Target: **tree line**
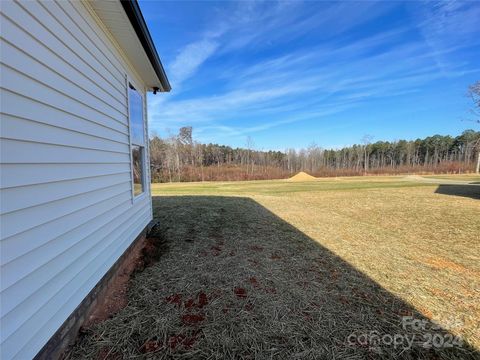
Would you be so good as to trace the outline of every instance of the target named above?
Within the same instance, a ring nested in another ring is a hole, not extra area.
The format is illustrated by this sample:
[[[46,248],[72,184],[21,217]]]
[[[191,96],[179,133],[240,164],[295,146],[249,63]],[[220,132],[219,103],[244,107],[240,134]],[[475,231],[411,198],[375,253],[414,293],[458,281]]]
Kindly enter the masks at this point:
[[[474,171],[480,160],[480,132],[468,129],[456,137],[437,135],[430,136],[423,139],[373,142],[371,137],[365,136],[361,143],[339,149],[325,149],[315,144],[303,149],[288,149],[284,151],[265,151],[255,149],[251,140],[247,140],[246,146],[242,148],[233,148],[229,146],[216,144],[204,144],[193,140],[192,127],[182,127],[178,134],[163,138],[154,135],[150,140],[150,157],[152,181],[157,182],[240,180],[274,179],[287,178],[300,171],[304,171],[316,176],[343,176],[369,174],[432,173],[461,173]]]

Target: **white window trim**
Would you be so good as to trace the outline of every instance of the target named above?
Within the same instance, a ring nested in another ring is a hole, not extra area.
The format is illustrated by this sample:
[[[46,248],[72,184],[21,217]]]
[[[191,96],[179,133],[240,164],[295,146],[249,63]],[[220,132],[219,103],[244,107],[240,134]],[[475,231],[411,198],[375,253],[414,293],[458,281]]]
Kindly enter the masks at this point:
[[[127,113],[128,132],[129,140],[129,157],[130,161],[131,193],[131,200],[132,204],[145,198],[147,192],[146,179],[147,174],[146,173],[147,168],[146,163],[147,153],[146,155],[147,147],[147,142],[145,130],[146,130],[146,126],[145,101],[145,95],[139,91],[140,87],[136,84],[136,82],[127,75],[125,75],[126,85]],[[145,144],[143,145],[133,144],[132,139],[131,127],[130,114],[130,101],[129,88],[130,84],[132,85],[142,98],[142,111],[144,127],[144,138]],[[144,151],[142,152],[141,161],[143,167],[142,176],[142,185],[143,191],[141,194],[135,195],[134,185],[133,166],[133,161],[132,152],[133,146],[140,146],[144,148]]]
[[[146,144],[145,145],[145,149],[146,172],[144,180],[146,183],[147,189],[146,194],[151,201],[148,201],[150,209],[151,216],[153,220],[153,207],[152,200],[151,177],[150,154],[150,141],[149,134],[148,111],[148,90],[145,86],[143,89],[145,93],[143,107],[144,105],[144,114],[145,128],[144,126]]]

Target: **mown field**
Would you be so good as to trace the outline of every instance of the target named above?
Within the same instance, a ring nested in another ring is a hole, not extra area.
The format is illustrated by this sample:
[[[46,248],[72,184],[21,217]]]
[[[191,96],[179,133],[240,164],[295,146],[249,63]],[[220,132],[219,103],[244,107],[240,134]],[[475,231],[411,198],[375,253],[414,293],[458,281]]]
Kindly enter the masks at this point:
[[[133,277],[130,284],[128,306],[112,318],[89,329],[69,355],[73,358],[93,356],[98,353],[112,357],[145,356],[155,358],[247,358],[251,359],[320,358],[478,358],[480,346],[480,196],[480,177],[468,176],[406,177],[372,177],[321,179],[309,182],[268,181],[215,183],[153,184],[154,215],[158,223],[155,231],[161,255],[156,263]],[[411,318],[423,326],[412,326]],[[389,343],[389,336],[397,341]]]

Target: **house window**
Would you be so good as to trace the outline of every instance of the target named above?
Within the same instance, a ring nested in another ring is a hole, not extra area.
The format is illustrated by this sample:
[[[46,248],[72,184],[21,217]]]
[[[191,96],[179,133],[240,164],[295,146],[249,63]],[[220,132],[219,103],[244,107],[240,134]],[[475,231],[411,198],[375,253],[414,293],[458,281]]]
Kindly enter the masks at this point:
[[[132,161],[133,183],[133,188],[134,196],[140,195],[144,190],[143,182],[144,174],[143,158],[144,156],[143,147],[136,145],[132,145]]]
[[[129,116],[130,126],[131,148],[132,173],[133,185],[133,193],[135,197],[143,193],[145,188],[145,133],[143,111],[143,99],[139,92],[129,83],[128,96],[129,94]]]

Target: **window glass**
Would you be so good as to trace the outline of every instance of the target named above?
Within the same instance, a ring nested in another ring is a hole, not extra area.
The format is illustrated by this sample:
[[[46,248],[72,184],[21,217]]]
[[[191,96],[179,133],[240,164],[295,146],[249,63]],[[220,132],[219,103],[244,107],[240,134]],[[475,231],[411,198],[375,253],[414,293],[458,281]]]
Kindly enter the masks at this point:
[[[144,121],[143,114],[143,102],[141,96],[130,83],[129,88],[129,108],[130,128],[132,143],[138,145],[144,145],[145,143]]]
[[[143,162],[143,152],[144,148],[140,146],[134,145],[132,147],[132,163],[133,179],[134,197],[144,192],[144,184],[143,180],[144,176],[143,171],[144,173]]]
[[[129,83],[128,95],[129,103],[129,118],[131,141],[131,152],[133,187],[133,192],[134,196],[140,195],[144,192],[145,176],[145,133],[143,111],[143,99],[139,92]]]

